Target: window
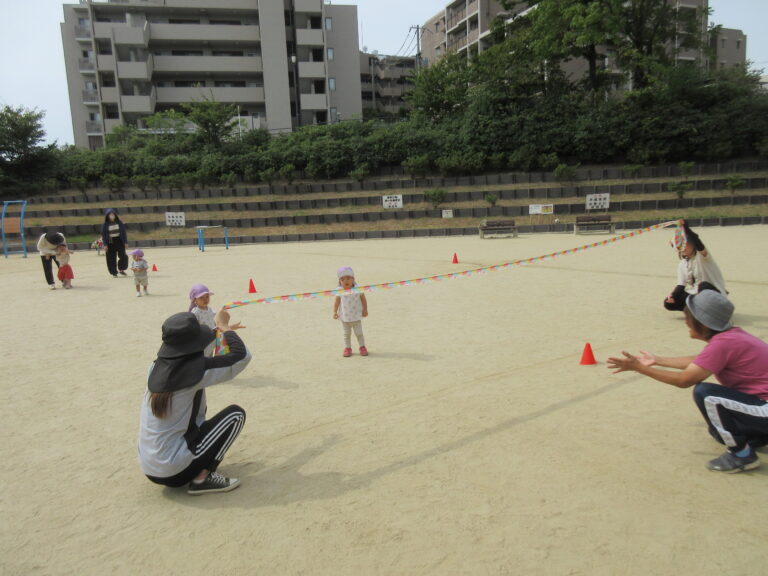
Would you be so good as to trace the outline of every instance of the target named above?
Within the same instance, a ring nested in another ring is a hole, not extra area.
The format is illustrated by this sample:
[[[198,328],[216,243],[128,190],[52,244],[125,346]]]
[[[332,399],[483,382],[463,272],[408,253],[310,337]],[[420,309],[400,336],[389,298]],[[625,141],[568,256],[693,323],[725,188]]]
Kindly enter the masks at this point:
[[[334,78],[329,78],[328,82],[329,84],[329,90],[331,91],[335,91],[336,89],[336,79]]]
[[[724,39],[721,39],[721,48],[725,48],[726,46],[726,39],[722,38]]]
[[[329,61],[333,61],[334,59],[334,50],[332,47],[328,47],[330,48],[327,48],[327,60]]]
[[[329,31],[333,30],[333,25],[332,18],[330,17],[326,17],[325,20],[325,29]]]
[[[741,40],[737,40],[736,43],[736,49],[739,50],[741,49]]]

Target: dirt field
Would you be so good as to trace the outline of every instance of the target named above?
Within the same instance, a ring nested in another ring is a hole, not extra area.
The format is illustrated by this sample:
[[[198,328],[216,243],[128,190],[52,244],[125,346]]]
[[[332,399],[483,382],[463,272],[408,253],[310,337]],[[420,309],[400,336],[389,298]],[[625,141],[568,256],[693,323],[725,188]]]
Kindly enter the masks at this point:
[[[251,277],[262,297],[334,288],[336,267],[351,264],[360,284],[387,282],[480,267],[565,250],[606,236],[540,235],[489,241],[472,237],[219,247],[147,250],[146,259],[160,270],[150,274],[150,297],[136,299],[131,279],[109,277],[102,257],[86,252],[73,255],[74,290],[47,290],[37,254],[0,260],[0,282],[7,297],[1,393],[5,436],[0,501],[0,573],[6,575],[55,574],[414,575],[738,575],[763,573],[768,559],[768,521],[764,516],[768,470],[768,452],[761,451],[764,467],[746,474],[724,475],[707,471],[704,464],[723,450],[708,434],[688,392],[632,374],[611,375],[604,361],[621,350],[647,349],[662,355],[695,354],[703,344],[689,339],[681,314],[664,312],[660,302],[675,284],[676,255],[669,245],[672,231],[662,230],[556,259],[459,280],[371,293],[364,326],[370,357],[342,358],[342,330],[331,317],[332,299],[249,306],[232,311],[248,328],[241,333],[255,357],[239,379],[208,391],[210,412],[236,401],[248,411],[248,423],[219,470],[244,481],[235,492],[199,497],[151,484],[138,469],[135,444],[146,371],[160,343],[160,324],[170,314],[186,309],[189,286],[205,282],[214,292],[213,305],[246,298]],[[768,229],[753,227],[700,229],[701,237],[720,264],[736,305],[736,324],[768,340]],[[592,344],[599,366],[578,365],[586,341]]]

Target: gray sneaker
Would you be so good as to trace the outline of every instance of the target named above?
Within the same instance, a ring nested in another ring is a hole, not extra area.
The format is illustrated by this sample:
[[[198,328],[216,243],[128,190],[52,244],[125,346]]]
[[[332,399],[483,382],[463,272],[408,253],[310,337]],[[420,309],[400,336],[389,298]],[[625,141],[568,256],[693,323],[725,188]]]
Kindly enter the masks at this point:
[[[708,469],[714,471],[719,471],[729,473],[736,473],[755,469],[760,466],[760,462],[756,454],[753,451],[749,456],[741,457],[727,451],[719,457],[710,461],[707,465]]]
[[[187,489],[188,494],[197,495],[209,493],[226,492],[233,490],[239,485],[240,481],[236,478],[228,478],[216,472],[211,472],[202,483],[198,483],[190,482]]]

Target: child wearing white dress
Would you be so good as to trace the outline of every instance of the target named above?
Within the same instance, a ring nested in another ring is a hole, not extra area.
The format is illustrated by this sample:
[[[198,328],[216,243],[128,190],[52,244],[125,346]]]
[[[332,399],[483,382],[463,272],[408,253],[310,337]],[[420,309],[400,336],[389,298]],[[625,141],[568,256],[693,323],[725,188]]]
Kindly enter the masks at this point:
[[[333,308],[333,318],[341,320],[343,326],[345,347],[343,351],[343,357],[350,357],[352,353],[351,344],[351,332],[354,331],[359,347],[359,352],[362,357],[368,355],[362,328],[362,317],[367,317],[368,313],[367,301],[365,295],[361,293],[353,293],[349,294],[342,294],[335,297]],[[356,285],[354,273],[351,267],[346,266],[338,269],[337,274],[339,286],[347,291]]]
[[[216,314],[210,306],[210,296],[215,295],[204,284],[195,284],[190,291],[189,296],[190,301],[189,310],[197,319],[200,325],[207,326],[216,332],[216,336],[215,340],[208,344],[204,350],[204,357],[225,354],[227,353],[227,345],[221,333],[217,332],[215,318]],[[236,330],[246,327],[239,322],[231,324],[231,329]]]

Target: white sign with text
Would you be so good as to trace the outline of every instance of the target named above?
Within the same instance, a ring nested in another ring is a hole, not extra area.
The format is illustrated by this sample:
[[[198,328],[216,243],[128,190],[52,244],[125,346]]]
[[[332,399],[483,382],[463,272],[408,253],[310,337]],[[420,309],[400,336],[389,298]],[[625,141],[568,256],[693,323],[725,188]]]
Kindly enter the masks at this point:
[[[554,204],[530,204],[529,207],[529,215],[552,214],[554,213]]]
[[[386,195],[382,197],[383,208],[403,208],[403,199],[402,195]]]
[[[166,221],[166,225],[170,227],[185,227],[186,223],[185,218],[185,212],[166,212],[165,215]]]

